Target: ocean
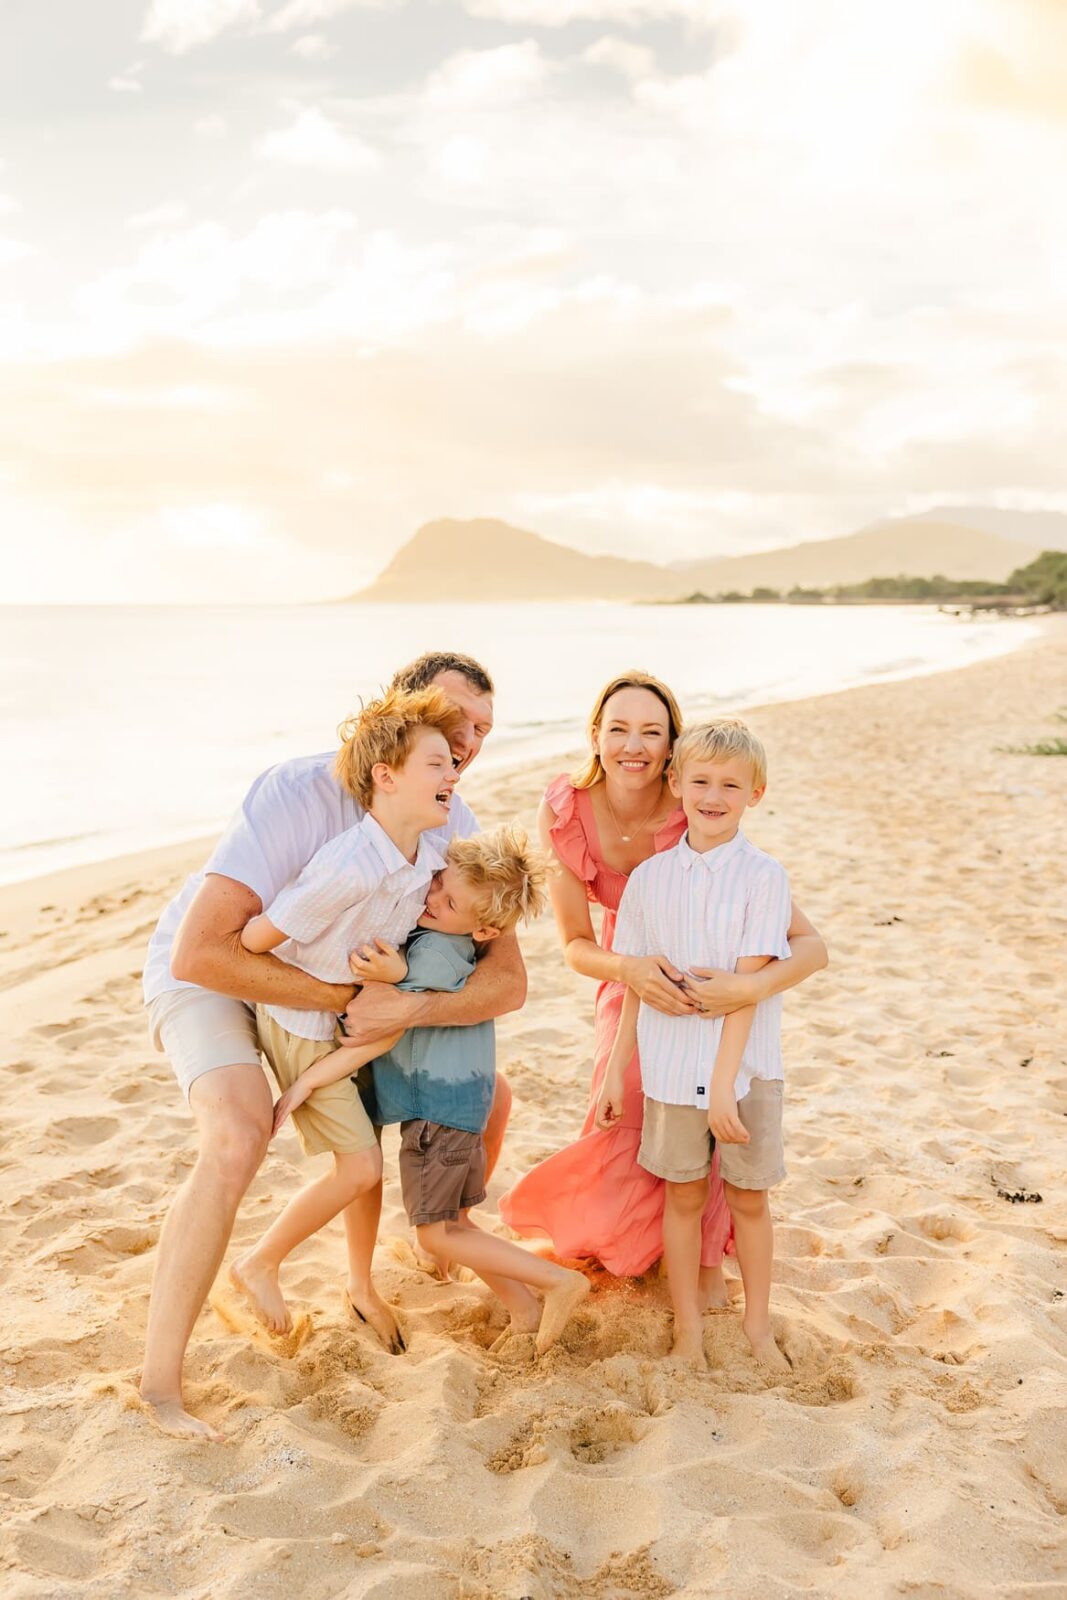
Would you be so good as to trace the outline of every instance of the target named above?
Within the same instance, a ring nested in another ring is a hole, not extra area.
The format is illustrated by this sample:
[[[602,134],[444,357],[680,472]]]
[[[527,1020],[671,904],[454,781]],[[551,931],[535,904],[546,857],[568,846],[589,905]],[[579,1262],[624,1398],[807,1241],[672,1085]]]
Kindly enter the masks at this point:
[[[8,607],[0,611],[0,741],[5,779],[0,794],[0,883],[218,831],[256,773],[284,757],[331,748],[338,723],[399,666],[427,648],[459,648],[482,660],[497,682],[496,728],[479,759],[479,770],[548,758],[577,742],[589,707],[602,681],[628,667],[641,666],[670,682],[688,715],[825,693],[848,686],[952,668],[1015,648],[1037,630],[1029,621],[959,620],[922,607],[634,606],[619,604],[233,607]]]

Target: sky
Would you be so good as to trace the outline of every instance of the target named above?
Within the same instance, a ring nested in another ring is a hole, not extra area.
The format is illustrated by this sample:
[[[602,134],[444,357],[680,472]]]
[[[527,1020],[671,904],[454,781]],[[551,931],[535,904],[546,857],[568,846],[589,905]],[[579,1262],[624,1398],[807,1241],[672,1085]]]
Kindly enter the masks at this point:
[[[732,553],[848,532],[874,519],[947,502],[1067,510],[1062,421],[1067,405],[1067,5],[1058,0],[191,0],[3,0],[0,32],[0,601],[77,603],[313,600],[353,593],[426,519],[494,515],[583,549],[664,560]]]

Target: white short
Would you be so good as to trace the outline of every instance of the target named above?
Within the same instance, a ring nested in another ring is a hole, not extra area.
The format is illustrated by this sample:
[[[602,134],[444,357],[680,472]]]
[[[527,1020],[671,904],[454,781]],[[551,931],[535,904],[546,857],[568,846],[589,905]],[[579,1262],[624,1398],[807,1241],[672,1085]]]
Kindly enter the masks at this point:
[[[158,995],[147,1007],[150,1037],[154,1048],[168,1056],[183,1093],[188,1101],[191,1086],[199,1077],[222,1067],[261,1063],[254,1007],[234,998],[201,988],[185,987]]]

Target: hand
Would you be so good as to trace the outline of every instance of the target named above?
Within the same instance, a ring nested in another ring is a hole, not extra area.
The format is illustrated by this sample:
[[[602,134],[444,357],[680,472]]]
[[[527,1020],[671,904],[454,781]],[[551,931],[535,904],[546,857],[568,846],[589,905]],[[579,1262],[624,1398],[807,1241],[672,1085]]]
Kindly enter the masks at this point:
[[[684,991],[693,1001],[701,1014],[713,1017],[720,1017],[758,1002],[761,997],[757,973],[737,973],[718,969],[694,968],[684,978]]]
[[[299,1080],[281,1095],[274,1108],[271,1138],[275,1137],[291,1113],[306,1101],[312,1092],[311,1086],[306,1086],[303,1079]]]
[[[604,1082],[598,1099],[595,1116],[596,1125],[603,1130],[609,1129],[621,1120],[623,1114],[624,1096],[622,1081],[608,1078]]]
[[[366,945],[349,953],[349,965],[353,975],[361,984],[370,982],[388,984],[396,984],[406,977],[408,969],[406,960],[396,947],[380,939],[376,939],[372,945]]]
[[[716,1085],[713,1078],[711,1089],[711,1103],[708,1114],[708,1126],[718,1142],[729,1144],[748,1144],[751,1137],[738,1116],[736,1101],[732,1088],[725,1085]]]
[[[405,1031],[417,1023],[423,996],[404,992],[386,984],[374,984],[360,991],[344,1012],[344,1031],[349,1044],[360,1046],[373,1044],[385,1036]]]
[[[632,958],[626,969],[626,982],[638,995],[642,1002],[665,1014],[679,1016],[696,1014],[696,1002],[680,986],[684,975],[664,957],[660,956]]]

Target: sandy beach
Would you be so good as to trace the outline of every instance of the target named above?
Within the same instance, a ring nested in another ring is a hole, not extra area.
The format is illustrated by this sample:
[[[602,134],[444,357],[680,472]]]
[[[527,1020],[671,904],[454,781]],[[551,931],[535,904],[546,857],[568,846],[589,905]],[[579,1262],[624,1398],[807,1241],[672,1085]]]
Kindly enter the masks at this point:
[[[832,968],[786,998],[787,1182],[775,1192],[778,1330],[794,1369],[769,1385],[749,1357],[736,1309],[706,1317],[707,1378],[664,1371],[669,1334],[665,1283],[593,1277],[593,1291],[556,1349],[536,1364],[521,1344],[490,1353],[504,1314],[479,1284],[435,1284],[412,1263],[389,1134],[378,1280],[408,1332],[409,1354],[392,1358],[344,1313],[339,1223],[297,1253],[285,1279],[298,1324],[285,1340],[262,1334],[221,1282],[193,1332],[187,1397],[227,1436],[223,1446],[187,1446],[155,1433],[134,1394],[154,1248],[167,1205],[191,1163],[190,1121],[167,1064],[147,1043],[138,982],[145,944],[162,905],[205,850],[185,845],[0,890],[3,1322],[0,1331],[0,1590],[12,1600],[112,1600],[118,1596],[487,1600],[725,1595],[740,1600],[816,1595],[962,1600],[1067,1595],[1067,1206],[1063,1184],[1067,1097],[1067,761],[1004,753],[1004,749],[1066,732],[1053,718],[1067,703],[1067,629],[1051,625],[1039,643],[968,669],[764,709],[749,715],[771,753],[771,787],[747,832],[788,866],[797,899],[832,943]],[[527,1008],[499,1025],[499,1059],[516,1093],[514,1120],[485,1214],[514,1177],[576,1134],[584,1109],[591,1054],[593,986],[565,969],[549,917],[523,937],[532,982]],[[233,1248],[249,1242],[308,1173],[290,1127],[275,1143],[240,1212]],[[463,784],[484,824],[518,815],[528,822],[555,764]]]

